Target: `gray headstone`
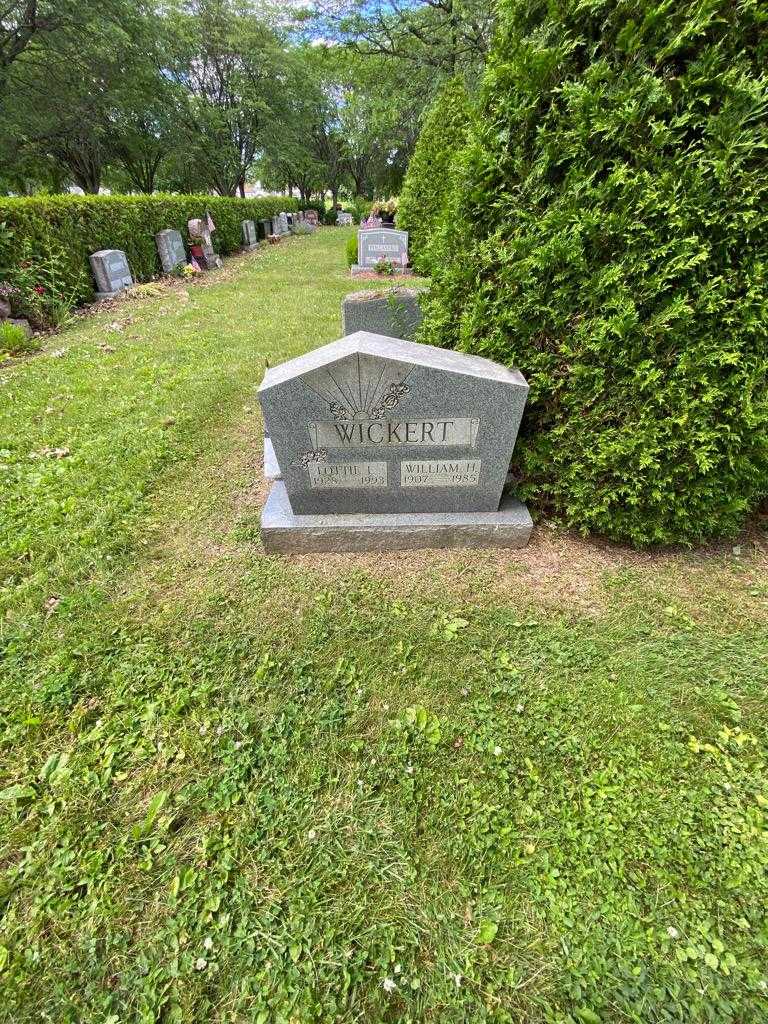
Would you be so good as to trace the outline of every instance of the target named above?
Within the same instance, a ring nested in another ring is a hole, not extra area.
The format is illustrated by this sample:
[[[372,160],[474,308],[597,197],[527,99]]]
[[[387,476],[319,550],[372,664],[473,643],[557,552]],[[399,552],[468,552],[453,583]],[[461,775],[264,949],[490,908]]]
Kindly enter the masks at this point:
[[[408,232],[387,228],[372,228],[358,230],[358,266],[372,268],[382,261],[393,263],[400,266],[405,266],[408,262]]]
[[[360,331],[310,353],[268,370],[258,392],[266,425],[294,515],[408,512],[497,512],[529,387],[520,373],[481,358]]]
[[[318,214],[316,210],[312,209],[304,211],[305,219],[306,221],[314,226],[318,226]]]
[[[155,235],[157,249],[164,274],[171,273],[180,265],[186,264],[187,256],[182,235],[177,229],[165,229]]]
[[[118,250],[107,250],[98,251],[92,254],[89,259],[97,288],[97,298],[105,298],[112,297],[122,290],[132,285],[133,281],[125,252]]]
[[[354,221],[352,214],[348,212],[340,211],[337,215],[337,220],[336,222],[338,226],[349,226],[353,225]]]
[[[287,215],[285,212],[280,212],[277,219],[277,224],[276,233],[283,235],[287,235],[290,233],[288,224]]]
[[[342,301],[342,332],[344,336],[363,330],[382,335],[409,340],[413,340],[423,317],[420,305],[422,290],[398,287],[385,290],[355,292],[347,295]]]
[[[273,233],[272,230],[272,223],[271,219],[263,219],[258,222],[259,230],[261,237],[266,238]]]
[[[251,249],[258,247],[258,240],[256,227],[253,220],[244,220],[241,225],[242,229],[243,242],[244,248]]]

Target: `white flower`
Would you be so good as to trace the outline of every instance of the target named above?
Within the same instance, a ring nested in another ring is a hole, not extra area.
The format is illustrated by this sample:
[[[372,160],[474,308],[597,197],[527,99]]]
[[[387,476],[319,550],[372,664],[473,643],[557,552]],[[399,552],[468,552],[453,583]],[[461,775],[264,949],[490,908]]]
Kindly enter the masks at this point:
[[[202,971],[206,969],[208,961],[203,957],[199,957],[195,962],[195,970]]]
[[[391,706],[387,703],[383,704],[382,708],[384,712],[388,712],[390,707]]]
[[[461,692],[462,696],[467,697],[469,694],[469,689],[465,687],[461,689]]]
[[[238,750],[242,747],[242,741],[238,740],[234,742],[234,747],[237,751]]]
[[[394,969],[394,973],[397,975],[401,974],[402,969],[401,965],[399,963],[395,965]]]
[[[199,735],[201,736],[205,736],[207,732],[207,726],[208,725],[204,724],[200,726],[199,731]]]
[[[389,978],[385,978],[382,983],[382,987],[387,994],[391,994],[393,992],[397,989],[397,985],[395,981]]]
[[[524,706],[521,702],[516,705],[516,712],[521,715],[524,711]]]
[[[462,975],[458,973],[452,974],[452,979],[456,987],[459,988],[461,985],[462,979]]]
[[[494,756],[499,757],[502,753],[502,748],[498,745],[494,747],[493,752]]]
[[[224,729],[223,725],[219,725],[216,730],[216,736],[220,736],[224,733]]]
[[[214,944],[213,939],[209,936],[207,936],[203,943],[204,948],[208,951],[212,950]]]
[[[412,765],[408,765],[407,767],[406,765],[405,772],[410,775],[414,774],[414,769]]]
[[[314,828],[309,830],[307,834],[307,838],[311,841],[312,841],[316,840],[317,836],[317,832]]]
[[[674,940],[679,937],[679,933],[677,929],[673,926],[669,926],[667,929],[667,933],[670,938]]]

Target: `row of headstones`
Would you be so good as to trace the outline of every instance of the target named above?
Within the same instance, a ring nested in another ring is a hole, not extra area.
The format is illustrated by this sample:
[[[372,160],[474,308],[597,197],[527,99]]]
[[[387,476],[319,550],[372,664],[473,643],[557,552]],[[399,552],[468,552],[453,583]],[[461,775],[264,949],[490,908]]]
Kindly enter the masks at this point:
[[[90,262],[97,288],[96,299],[111,298],[134,283],[125,252],[120,250],[105,249],[92,254]],[[315,210],[292,213],[281,212],[275,218],[260,220],[258,229],[253,219],[241,221],[243,247],[249,251],[258,247],[259,238],[278,238],[291,234],[300,223],[306,226],[303,230],[313,231],[317,226],[318,218]],[[188,223],[189,236],[196,241],[189,247],[199,269],[209,270],[221,266],[221,259],[214,251],[211,234],[215,229],[209,217],[192,219]],[[189,262],[182,234],[177,229],[166,229],[154,235],[163,273],[171,273]]]

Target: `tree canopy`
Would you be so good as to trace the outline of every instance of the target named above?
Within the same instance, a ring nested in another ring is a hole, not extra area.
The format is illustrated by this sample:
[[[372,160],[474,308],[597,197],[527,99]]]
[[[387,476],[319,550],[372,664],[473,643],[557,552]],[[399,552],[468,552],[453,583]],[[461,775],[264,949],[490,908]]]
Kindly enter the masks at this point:
[[[305,200],[325,194],[372,197],[397,191],[415,143],[422,113],[450,67],[465,56],[448,59],[450,28],[443,11],[425,6],[419,16],[430,20],[430,42],[420,57],[406,48],[352,44],[349,21],[338,22],[331,36],[327,14],[237,0],[170,0],[162,5],[134,0],[8,0],[0,15],[0,191],[17,194],[64,190],[74,185],[91,194],[104,187],[123,192],[206,191],[222,195],[244,194],[247,184],[258,179],[274,190],[296,189]],[[397,31],[415,41],[427,31],[403,25]]]

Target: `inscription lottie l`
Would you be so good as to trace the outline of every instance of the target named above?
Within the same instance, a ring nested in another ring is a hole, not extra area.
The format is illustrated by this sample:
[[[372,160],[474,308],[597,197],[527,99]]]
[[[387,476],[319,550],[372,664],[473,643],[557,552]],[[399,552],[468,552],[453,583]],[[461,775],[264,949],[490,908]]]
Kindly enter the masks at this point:
[[[310,484],[313,489],[346,489],[369,488],[385,488],[387,484],[387,462],[351,462],[336,464],[313,462],[308,465],[308,469]]]

